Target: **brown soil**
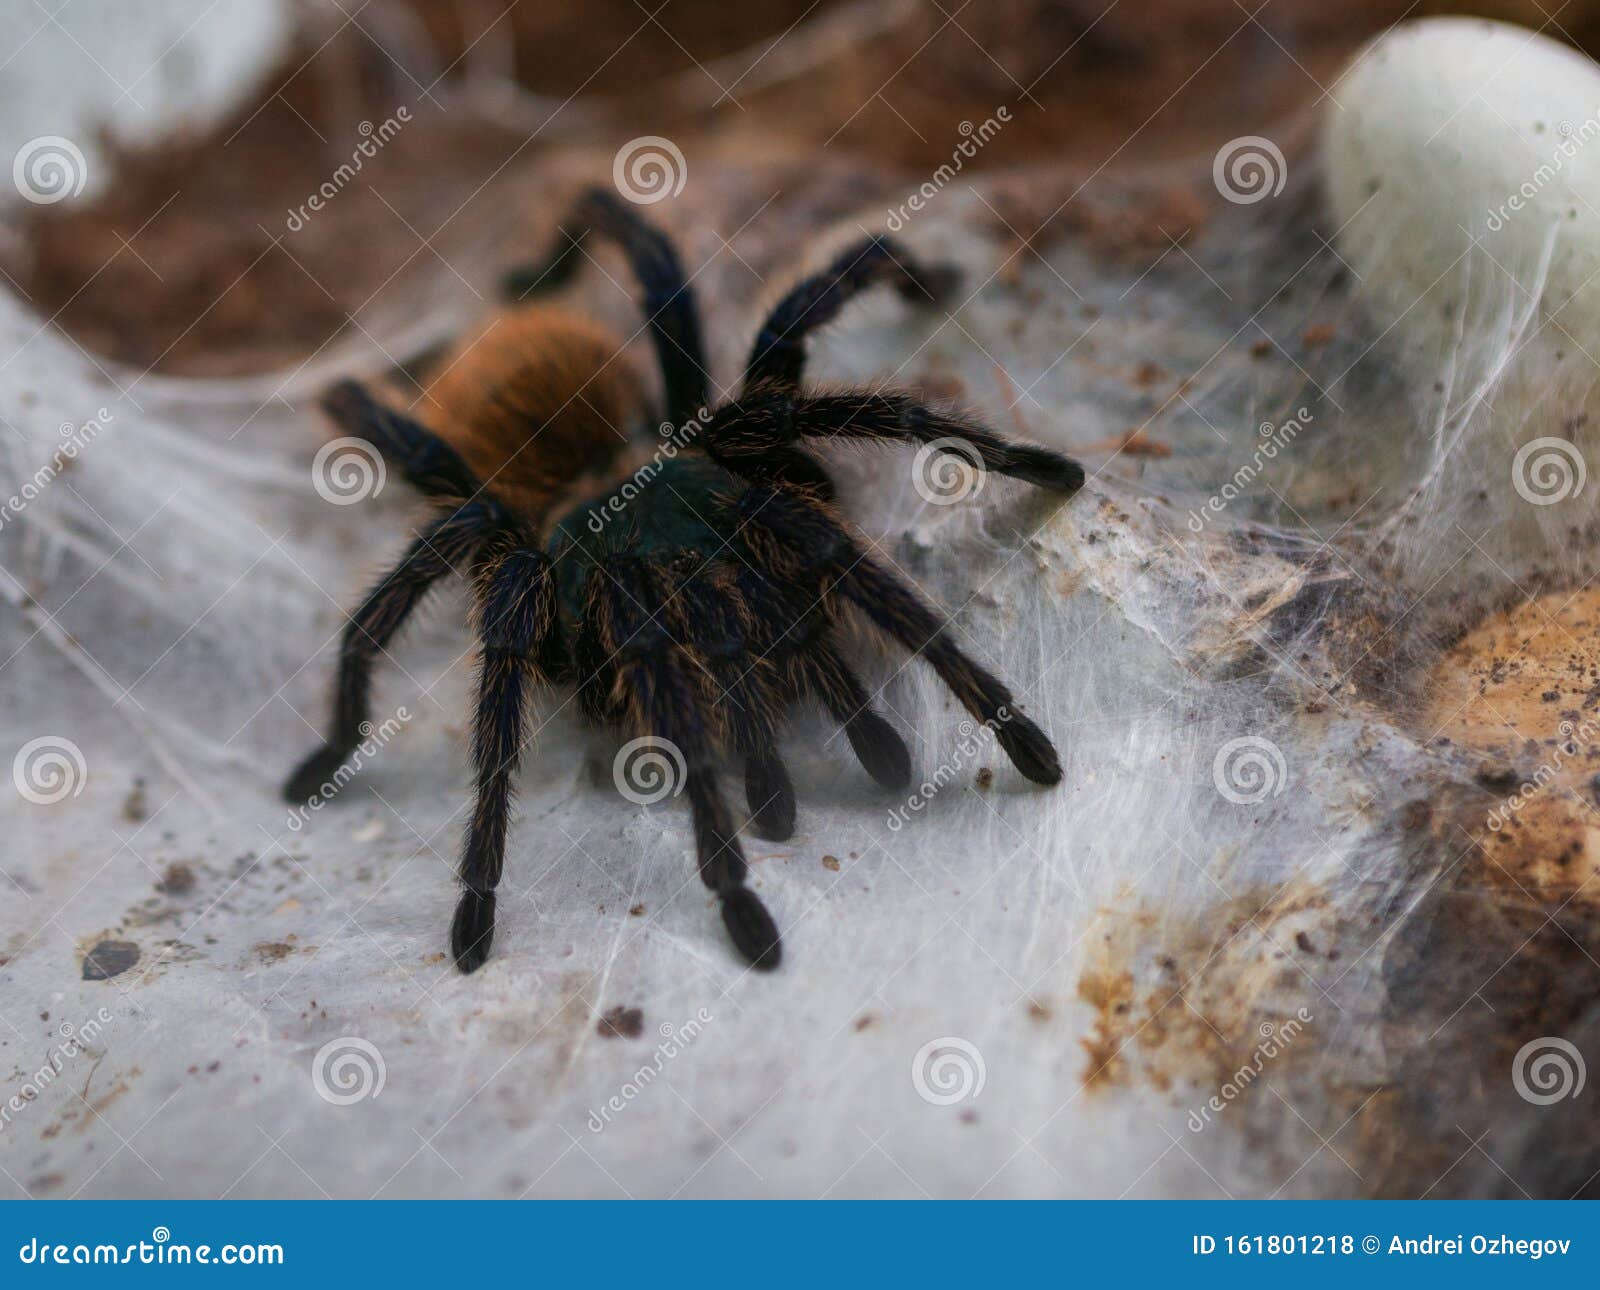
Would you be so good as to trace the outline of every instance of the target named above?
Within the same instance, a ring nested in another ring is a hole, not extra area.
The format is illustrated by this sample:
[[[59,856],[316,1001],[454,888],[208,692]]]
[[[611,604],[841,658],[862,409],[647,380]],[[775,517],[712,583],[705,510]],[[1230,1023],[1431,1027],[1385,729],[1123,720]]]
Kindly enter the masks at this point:
[[[121,159],[117,180],[98,201],[24,211],[22,233],[0,262],[36,308],[94,350],[144,369],[207,375],[290,367],[338,337],[412,305],[417,275],[458,300],[487,292],[506,243],[526,250],[554,223],[563,196],[579,181],[602,178],[619,143],[642,134],[665,134],[683,147],[698,180],[713,157],[796,163],[773,210],[799,206],[813,174],[824,166],[868,167],[898,191],[950,160],[965,134],[1006,107],[1012,118],[965,166],[963,174],[1044,163],[1060,175],[1002,188],[994,210],[1019,239],[1050,231],[1115,244],[1160,245],[1203,224],[1207,200],[1200,188],[1155,186],[1133,209],[1099,203],[1084,181],[1169,157],[1202,157],[1236,134],[1259,131],[1317,102],[1336,69],[1360,41],[1416,6],[1385,0],[1330,7],[1317,0],[1281,0],[1250,16],[1226,0],[1181,0],[1149,8],[1092,0],[1005,0],[952,12],[938,6],[772,0],[730,8],[718,0],[678,0],[650,18],[630,0],[596,0],[584,5],[469,6],[447,0],[373,0],[352,24],[307,34],[259,96],[215,130]],[[354,152],[363,122],[378,126],[405,105],[413,119],[301,230],[288,219]],[[1599,3],[1570,3],[1560,28],[1587,44]],[[1475,8],[1549,27],[1532,5],[1483,0]],[[877,200],[869,185],[854,185],[855,204]],[[526,96],[508,105],[507,75]],[[729,216],[728,233],[755,208]]]
[[[1575,593],[1548,593],[1491,618],[1464,637],[1435,667],[1429,686],[1428,728],[1438,737],[1483,756],[1477,779],[1483,791],[1481,815],[1466,820],[1466,832],[1482,850],[1485,876],[1531,898],[1555,897],[1600,906],[1600,813],[1596,809],[1596,776],[1600,771],[1600,650],[1595,644],[1600,623],[1600,588]]]

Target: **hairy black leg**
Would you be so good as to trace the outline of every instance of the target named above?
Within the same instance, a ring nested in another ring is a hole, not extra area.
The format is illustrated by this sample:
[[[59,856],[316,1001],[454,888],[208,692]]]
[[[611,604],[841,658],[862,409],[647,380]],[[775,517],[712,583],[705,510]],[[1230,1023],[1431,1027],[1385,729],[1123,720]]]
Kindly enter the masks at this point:
[[[806,472],[821,470],[797,445],[807,439],[847,439],[931,445],[968,463],[1070,496],[1085,482],[1081,464],[1051,450],[1006,439],[971,418],[937,412],[907,394],[867,392],[802,398],[785,390],[763,385],[718,409],[706,427],[703,442],[708,453],[726,469],[754,482],[807,484]]]
[[[867,690],[834,645],[828,610],[810,591],[795,592],[747,567],[737,575],[741,598],[758,624],[753,633],[761,640],[763,651],[776,659],[782,679],[781,691],[786,702],[803,697],[815,698],[842,727],[861,764],[879,784],[899,791],[910,783],[910,755],[900,735],[872,706]]]
[[[888,721],[873,709],[865,687],[828,640],[819,639],[789,658],[789,668],[798,683],[821,702],[830,715],[841,724],[857,757],[870,776],[882,786],[897,791],[906,789],[911,783],[911,757],[903,739]]]
[[[943,449],[991,472],[1008,475],[1043,488],[1069,495],[1081,488],[1085,475],[1080,463],[1051,450],[1006,439],[970,417],[944,414],[929,408],[907,394],[867,393],[821,396],[799,400],[795,414],[796,431],[803,437],[870,439],[923,444],[945,443],[953,446]]]
[[[300,804],[319,794],[326,785],[337,784],[337,771],[363,738],[369,715],[373,663],[437,580],[467,562],[483,540],[492,532],[497,518],[489,505],[470,503],[433,521],[412,543],[396,566],[371,590],[346,625],[341,641],[330,729],[325,744],[307,757],[292,773],[284,788],[285,799]]]
[[[803,373],[807,338],[811,332],[831,321],[852,298],[879,282],[892,284],[903,299],[915,305],[941,302],[952,290],[960,277],[952,265],[923,265],[904,247],[887,236],[877,235],[860,240],[841,252],[825,271],[799,281],[772,309],[755,340],[745,374],[745,388],[766,382],[796,389]]]
[[[501,879],[514,775],[520,759],[528,684],[539,676],[534,662],[554,626],[555,600],[548,562],[542,553],[509,544],[491,553],[477,574],[478,614],[482,653],[472,749],[476,775],[476,805],[467,829],[460,862],[461,893],[451,928],[451,951],[459,970],[468,974],[487,960],[492,943],[495,915],[495,891]]]
[[[773,537],[791,565],[803,568],[820,583],[822,594],[840,596],[911,653],[920,655],[973,716],[993,730],[997,741],[1020,772],[1034,782],[1051,785],[1061,782],[1062,772],[1056,751],[1042,729],[1016,709],[1012,694],[1001,681],[967,656],[951,639],[938,615],[910,587],[872,560],[824,508],[797,496],[772,490],[753,489],[742,501],[754,527]]]
[[[416,420],[379,402],[360,382],[343,379],[323,394],[320,406],[343,430],[374,443],[385,459],[395,465],[415,488],[429,496],[472,498],[482,495],[484,486],[453,447]]]
[[[512,270],[504,279],[504,294],[514,300],[565,284],[579,267],[581,244],[592,231],[610,238],[620,246],[644,292],[643,310],[650,328],[665,387],[667,419],[677,428],[694,418],[709,401],[709,379],[702,341],[697,304],[674,246],[664,233],[641,218],[635,207],[600,187],[585,191],[561,226],[552,253],[540,264]]]
[[[749,652],[748,608],[736,586],[728,582],[718,586],[703,578],[690,578],[669,600],[674,626],[680,636],[694,651],[704,704],[721,706],[734,745],[744,759],[746,797],[752,828],[762,838],[781,841],[793,836],[796,813],[794,789],[786,768],[776,748],[776,729],[780,714],[770,680],[771,665],[758,653]]]
[[[591,603],[596,611],[592,627],[611,661],[626,727],[669,742],[684,759],[684,794],[689,798],[694,825],[699,872],[706,885],[718,896],[725,925],[736,948],[755,967],[765,971],[778,967],[782,952],[777,927],[759,898],[744,885],[748,868],[714,770],[716,734],[678,655],[679,649],[650,610],[663,602],[659,577],[650,566],[635,560],[615,560],[594,576],[609,580]]]

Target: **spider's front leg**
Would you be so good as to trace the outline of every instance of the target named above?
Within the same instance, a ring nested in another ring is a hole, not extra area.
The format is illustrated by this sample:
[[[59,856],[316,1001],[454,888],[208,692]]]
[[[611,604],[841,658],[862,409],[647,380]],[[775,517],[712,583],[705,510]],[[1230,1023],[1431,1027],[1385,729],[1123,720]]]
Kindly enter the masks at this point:
[[[1033,721],[1019,711],[1008,686],[968,656],[951,638],[942,619],[916,592],[870,557],[824,504],[777,489],[752,488],[740,505],[750,527],[764,535],[769,542],[751,544],[759,559],[804,570],[822,598],[844,601],[909,652],[923,658],[969,712],[993,732],[1002,749],[1025,778],[1052,787],[1063,779],[1059,757],[1049,738]]]
[[[482,652],[472,751],[476,774],[476,802],[464,841],[460,867],[462,890],[451,928],[451,951],[458,968],[468,974],[482,965],[489,955],[494,929],[497,887],[501,879],[513,781],[522,749],[528,689],[539,674],[535,661],[555,627],[555,595],[548,561],[542,553],[508,539],[488,551],[477,573],[477,613]]]
[[[738,951],[757,970],[774,970],[781,961],[779,930],[758,896],[745,885],[748,865],[716,777],[717,717],[706,710],[683,661],[683,650],[662,625],[663,586],[657,571],[645,561],[616,558],[593,572],[586,630],[594,635],[615,676],[615,689],[628,729],[666,741],[682,754],[685,769],[683,789],[691,804],[699,872],[706,886],[718,897],[724,925]]]

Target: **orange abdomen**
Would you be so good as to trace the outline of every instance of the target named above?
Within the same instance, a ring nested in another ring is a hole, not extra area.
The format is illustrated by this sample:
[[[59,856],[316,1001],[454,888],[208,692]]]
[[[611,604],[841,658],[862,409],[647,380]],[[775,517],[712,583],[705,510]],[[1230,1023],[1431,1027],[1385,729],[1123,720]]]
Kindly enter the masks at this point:
[[[629,446],[632,431],[645,410],[637,379],[621,355],[621,340],[593,322],[551,307],[525,307],[499,313],[457,343],[439,364],[415,410],[422,420],[460,452],[474,471],[502,500],[532,518],[540,517],[567,483],[604,470]]]

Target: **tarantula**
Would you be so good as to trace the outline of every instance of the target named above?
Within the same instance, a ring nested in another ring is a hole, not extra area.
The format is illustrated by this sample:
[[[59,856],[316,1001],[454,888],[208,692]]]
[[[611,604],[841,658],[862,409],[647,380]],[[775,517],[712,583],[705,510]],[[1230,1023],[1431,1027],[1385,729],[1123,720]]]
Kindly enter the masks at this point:
[[[903,791],[910,782],[910,754],[840,651],[840,624],[853,613],[929,664],[1029,780],[1052,786],[1062,779],[1057,752],[1040,728],[1016,709],[1010,690],[956,646],[937,613],[867,551],[834,507],[834,482],[802,445],[808,439],[882,440],[953,447],[985,467],[1069,496],[1084,483],[1080,465],[1044,448],[1010,443],[969,418],[941,413],[900,391],[809,394],[801,390],[806,338],[866,287],[886,282],[911,304],[940,302],[957,282],[953,267],[923,265],[889,237],[866,237],[784,295],[759,329],[738,396],[711,411],[696,302],[671,241],[620,200],[597,188],[579,200],[548,259],[505,279],[513,300],[569,279],[591,231],[619,243],[638,282],[665,393],[665,416],[686,449],[642,472],[652,451],[617,428],[640,424],[647,402],[617,361],[621,343],[600,327],[546,305],[513,306],[443,359],[424,389],[429,428],[350,380],[331,388],[322,405],[342,430],[370,441],[438,510],[352,615],[341,639],[330,735],[288,778],[286,797],[301,803],[317,793],[358,744],[369,707],[373,663],[430,588],[452,570],[470,576],[482,654],[472,744],[477,803],[465,832],[450,945],[458,968],[471,973],[488,958],[530,686],[542,681],[574,687],[586,718],[630,736],[668,741],[681,755],[701,878],[717,897],[733,945],[757,969],[779,965],[780,932],[760,899],[748,888],[738,826],[718,786],[718,762],[735,754],[743,763],[749,825],[762,837],[785,839],[795,828],[795,794],[777,746],[782,719],[797,700],[814,699],[840,724],[864,769],[881,785]]]

